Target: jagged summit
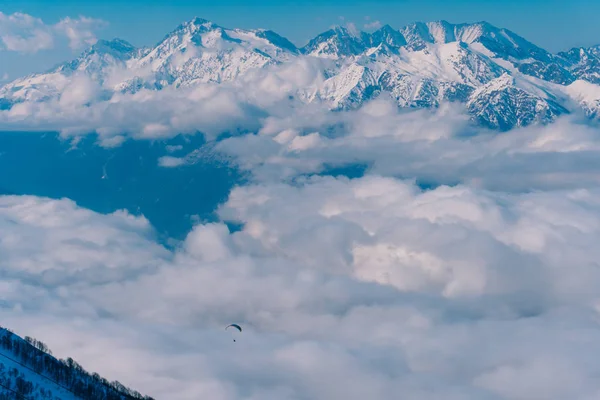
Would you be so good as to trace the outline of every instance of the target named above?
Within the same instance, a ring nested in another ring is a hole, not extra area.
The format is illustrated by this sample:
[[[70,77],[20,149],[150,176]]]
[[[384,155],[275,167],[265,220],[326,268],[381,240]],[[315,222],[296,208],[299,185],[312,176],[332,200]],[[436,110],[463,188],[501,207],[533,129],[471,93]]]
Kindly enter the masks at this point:
[[[286,38],[282,36],[271,30],[259,29],[255,31],[256,36],[264,39],[276,46],[294,53],[298,53],[301,51],[293,43]]]
[[[119,38],[115,38],[111,40],[105,40],[101,39],[96,42],[89,50],[89,52],[101,52],[99,53],[115,52],[124,54],[129,53],[135,52],[137,49],[133,45],[126,41]]]
[[[173,31],[170,32],[167,36],[177,32],[184,31],[196,32],[202,30],[209,30],[221,28],[220,26],[209,20],[196,16],[190,20],[182,23],[176,27]]]
[[[434,22],[429,23],[421,22],[415,22],[402,27],[400,30],[408,46],[413,50],[419,50],[424,49],[427,43],[448,43],[449,41],[445,37],[450,30],[441,22],[438,23]]]
[[[195,17],[189,21],[184,22],[179,25],[173,30],[163,37],[161,41],[154,46],[157,47],[167,42],[176,40],[178,41],[189,40],[199,45],[203,44],[199,41],[200,35],[210,32],[216,32],[221,35],[224,33],[225,29],[222,27],[208,20],[199,17]]]
[[[595,84],[600,84],[600,45],[596,45],[588,48],[578,47],[580,48],[574,48],[568,51],[558,53],[558,56],[565,61],[565,64],[570,65],[569,69],[573,76]]]
[[[300,50],[303,54],[333,58],[353,55],[357,55],[364,51],[366,46],[362,37],[369,34],[353,32],[346,27],[337,25],[326,31],[318,35]]]
[[[139,49],[123,39],[116,38],[111,40],[99,40],[88,49],[82,52],[79,57],[69,62],[61,64],[48,72],[59,72],[70,75],[76,72],[81,72],[96,76],[101,82],[105,77],[107,70],[116,66],[125,67],[127,61],[143,54],[146,49]]]
[[[429,33],[434,43],[447,43],[457,41],[456,34],[456,26],[452,24],[445,20],[440,20],[426,23]]]
[[[406,40],[402,34],[397,30],[393,29],[390,25],[387,24],[368,35],[369,45],[372,47],[376,47],[383,43],[393,48],[395,47],[398,48],[406,45]]]
[[[213,22],[207,19],[196,16],[186,23],[181,24],[184,25],[194,25],[198,26],[203,25],[215,25]]]
[[[485,21],[470,23],[453,24],[445,20],[427,22],[418,22],[407,25],[400,30],[409,45],[416,49],[422,48],[426,43],[435,44],[452,43],[450,42],[481,43],[489,50],[504,58],[512,57],[522,59],[532,56],[547,59],[549,53],[509,30],[497,27]]]
[[[112,94],[186,87],[209,83],[214,84],[243,85],[244,77],[253,71],[312,58],[321,70],[319,80],[302,87],[290,86],[289,97],[336,110],[356,108],[385,91],[397,101],[399,107],[430,108],[449,101],[463,103],[476,121],[484,125],[503,129],[539,122],[546,123],[559,115],[573,111],[572,104],[581,104],[589,115],[600,115],[600,87],[595,101],[593,93],[600,81],[600,47],[578,48],[556,54],[549,52],[511,31],[482,21],[471,23],[452,23],[446,20],[413,23],[397,29],[387,24],[369,33],[357,30],[353,25],[334,26],[316,36],[301,48],[272,30],[227,28],[199,16],[179,25],[154,46],[147,48],[136,48],[122,39],[100,40],[75,59],[46,72],[18,79],[0,88],[0,103],[3,109],[10,109],[14,104],[28,101],[39,102],[60,98],[73,74],[87,75],[102,87],[102,99],[108,99]],[[578,81],[584,81],[592,86],[581,85]]]

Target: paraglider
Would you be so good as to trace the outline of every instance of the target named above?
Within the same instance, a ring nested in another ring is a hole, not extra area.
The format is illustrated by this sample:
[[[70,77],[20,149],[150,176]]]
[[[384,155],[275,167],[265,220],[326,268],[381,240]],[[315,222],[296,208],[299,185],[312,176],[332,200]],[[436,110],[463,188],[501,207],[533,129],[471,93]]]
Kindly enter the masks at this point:
[[[235,328],[236,329],[240,332],[242,332],[242,328],[237,324],[232,324],[228,325],[225,329],[226,330],[231,327]],[[234,342],[237,342],[235,341],[237,340],[233,339]]]

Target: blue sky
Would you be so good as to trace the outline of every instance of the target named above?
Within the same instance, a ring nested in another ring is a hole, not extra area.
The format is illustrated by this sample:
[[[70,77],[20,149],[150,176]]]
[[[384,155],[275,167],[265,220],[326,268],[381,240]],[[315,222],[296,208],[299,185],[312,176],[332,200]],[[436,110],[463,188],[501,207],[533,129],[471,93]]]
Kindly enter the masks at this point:
[[[574,46],[600,43],[600,27],[597,23],[597,16],[600,11],[600,3],[586,0],[572,0],[566,6],[564,1],[550,0],[543,1],[491,0],[482,1],[468,0],[445,1],[439,0],[376,0],[367,2],[363,0],[304,0],[300,1],[284,0],[267,0],[253,1],[231,0],[224,2],[200,0],[174,0],[169,2],[154,0],[130,0],[126,2],[114,0],[92,1],[82,1],[0,0],[0,10],[5,14],[23,12],[42,19],[47,24],[53,24],[67,16],[75,18],[81,15],[102,19],[110,24],[96,33],[99,38],[121,37],[136,45],[152,45],[178,24],[195,16],[203,17],[228,27],[255,28],[270,28],[287,37],[298,45],[303,45],[312,37],[325,30],[331,25],[351,21],[362,27],[365,22],[378,20],[397,28],[410,22],[445,19],[451,22],[471,22],[485,20],[498,26],[509,28],[537,44],[552,51],[557,51]],[[0,60],[0,79],[5,72],[11,76],[47,68],[78,53],[63,46],[31,55],[13,54],[3,54]]]

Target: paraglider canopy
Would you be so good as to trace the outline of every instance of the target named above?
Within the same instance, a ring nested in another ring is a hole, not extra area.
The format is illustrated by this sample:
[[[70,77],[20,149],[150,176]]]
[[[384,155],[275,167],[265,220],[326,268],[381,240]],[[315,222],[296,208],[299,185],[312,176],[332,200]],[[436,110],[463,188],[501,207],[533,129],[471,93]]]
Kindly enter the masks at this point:
[[[238,329],[241,333],[242,329],[238,324],[232,324],[228,325],[225,329],[228,329],[229,327],[233,327],[237,329]]]
[[[237,324],[232,324],[228,325],[225,329],[226,330],[231,327],[235,328],[236,329],[240,332],[242,332],[242,328]],[[234,342],[237,342],[235,341],[237,340],[233,339]]]

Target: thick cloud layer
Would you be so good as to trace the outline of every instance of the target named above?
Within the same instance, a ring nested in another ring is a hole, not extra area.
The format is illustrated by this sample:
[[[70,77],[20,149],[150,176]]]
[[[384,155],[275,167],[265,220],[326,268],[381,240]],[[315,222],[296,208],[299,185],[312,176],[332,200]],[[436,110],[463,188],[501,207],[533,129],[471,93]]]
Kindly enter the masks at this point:
[[[502,134],[471,126],[460,105],[447,104],[436,110],[403,111],[397,109],[389,99],[382,97],[356,111],[323,115],[316,113],[296,114],[282,118],[273,115],[264,120],[258,134],[234,137],[219,142],[215,147],[216,152],[229,157],[232,162],[249,171],[260,181],[276,181],[293,178],[299,175],[326,172],[328,168],[361,164],[365,166],[367,173],[414,179],[427,185],[462,183],[491,190],[518,192],[535,189],[546,190],[585,188],[599,183],[600,137],[598,127],[576,116],[564,117],[549,125],[515,129]],[[193,153],[179,160],[169,159],[165,166],[199,162]]]
[[[448,102],[433,110],[401,110],[386,92],[358,110],[331,113],[324,104],[304,102],[324,79],[323,73],[325,60],[301,59],[297,62],[254,70],[233,83],[213,84],[196,84],[192,87],[166,88],[160,91],[143,89],[135,93],[112,93],[109,87],[112,83],[122,81],[124,71],[115,70],[104,82],[104,86],[83,74],[58,79],[59,93],[44,93],[44,85],[37,85],[39,93],[31,93],[32,100],[14,104],[11,109],[0,111],[0,128],[6,130],[56,130],[69,137],[98,132],[102,146],[117,146],[129,138],[147,140],[170,138],[180,134],[204,134],[208,140],[214,140],[224,133],[235,136],[215,144],[215,153],[235,163],[261,181],[277,181],[305,174],[321,172],[331,166],[358,164],[367,165],[369,173],[415,179],[428,185],[463,183],[491,190],[516,191],[583,188],[598,184],[600,138],[597,124],[579,115],[567,115],[546,126],[532,126],[499,133],[472,125],[463,105]],[[196,151],[182,157],[167,154],[156,162],[163,167],[179,167],[202,160]],[[289,97],[300,90],[301,96]]]
[[[331,112],[322,104],[309,104],[288,96],[301,88],[314,87],[323,79],[321,66],[314,59],[253,72],[235,84],[201,84],[187,88],[168,88],[158,91],[144,89],[134,94],[127,93],[108,95],[105,87],[81,74],[64,81],[60,97],[14,104],[10,110],[0,111],[0,127],[7,130],[57,130],[67,137],[97,132],[103,146],[117,146],[129,138],[147,140],[168,138],[181,134],[204,134],[208,140],[214,140],[224,133],[235,134],[231,138],[218,142],[214,148],[215,153],[249,171],[260,181],[278,181],[304,174],[321,172],[331,166],[362,164],[368,167],[368,173],[415,179],[430,185],[463,183],[492,190],[515,191],[582,188],[598,184],[600,137],[596,124],[578,115],[565,116],[546,126],[533,126],[500,133],[473,126],[462,104],[444,104],[436,110],[400,110],[386,93],[355,111]],[[178,167],[203,160],[195,150],[184,157],[168,154],[156,162],[165,167]]]
[[[600,348],[598,314],[600,273],[596,243],[600,240],[600,188],[517,194],[496,193],[461,185],[423,191],[410,182],[375,175],[357,179],[314,177],[294,184],[268,183],[236,188],[218,212],[224,220],[242,222],[243,229],[232,234],[223,223],[198,225],[176,251],[169,252],[156,243],[146,220],[122,212],[103,216],[77,207],[71,201],[12,196],[0,198],[0,263],[2,267],[2,322],[17,332],[43,338],[58,355],[71,355],[85,366],[158,398],[189,399],[204,397],[215,399],[383,399],[401,393],[406,399],[501,399],[596,398],[600,393],[597,377],[600,365],[594,351]],[[222,328],[235,321],[246,328],[233,344],[231,333]]]
[[[145,72],[141,70],[130,71],[124,68],[106,68],[107,72],[103,80],[93,79],[85,73],[77,72],[67,77],[61,74],[50,74],[39,82],[34,78],[33,89],[29,90],[7,110],[0,110],[0,130],[42,131],[52,130],[61,132],[65,137],[96,133],[107,143],[112,143],[119,137],[142,139],[170,138],[180,134],[195,134],[200,132],[212,139],[223,132],[255,132],[261,128],[263,120],[269,116],[284,118],[295,115],[299,106],[306,117],[317,116],[320,121],[327,121],[328,108],[323,105],[308,105],[298,99],[289,96],[301,88],[305,89],[323,80],[322,72],[324,60],[301,58],[298,62],[250,71],[236,82],[219,84],[199,83],[186,87],[166,87],[161,90],[141,89],[132,94],[128,90],[113,92],[120,82],[140,78]]]
[[[384,95],[356,111],[334,113],[289,97],[289,93],[323,79],[320,67],[307,62],[252,72],[240,85],[210,85],[111,95],[100,85],[82,75],[65,80],[59,96],[40,102],[24,102],[0,113],[0,123],[3,129],[59,130],[68,137],[97,131],[104,146],[116,146],[130,138],[151,140],[201,132],[213,143],[181,157],[169,147],[157,162],[164,168],[179,168],[218,155],[252,173],[252,184],[234,189],[217,211],[224,222],[198,225],[174,251],[159,244],[148,220],[122,211],[103,216],[81,208],[68,199],[54,200],[22,196],[0,196],[0,285],[2,325],[47,342],[58,356],[72,356],[86,367],[160,399],[383,399],[400,395],[406,399],[595,399],[599,397],[600,299],[599,242],[600,238],[599,129],[573,115],[551,124],[499,133],[472,128],[462,106],[446,103],[436,110],[401,111]],[[333,167],[366,165],[365,176],[354,179],[314,176]],[[234,321],[244,326],[244,332],[233,341],[225,326]],[[231,233],[225,222],[241,223],[242,230]],[[235,134],[217,141],[221,133]]]

